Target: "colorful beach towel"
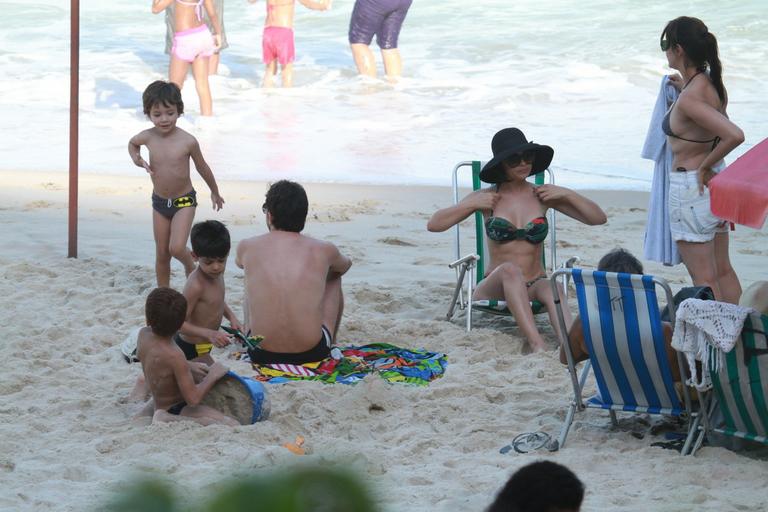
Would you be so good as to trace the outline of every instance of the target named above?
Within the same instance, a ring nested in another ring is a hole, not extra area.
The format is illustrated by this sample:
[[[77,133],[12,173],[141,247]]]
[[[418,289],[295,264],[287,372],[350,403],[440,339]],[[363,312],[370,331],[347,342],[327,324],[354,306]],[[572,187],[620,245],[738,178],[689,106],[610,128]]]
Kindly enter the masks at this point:
[[[361,380],[368,374],[376,373],[389,382],[425,385],[442,376],[447,366],[447,356],[442,353],[429,352],[421,349],[414,350],[401,348],[394,345],[383,343],[376,343],[360,346],[339,346],[342,357],[338,359],[328,358],[319,362],[296,365],[287,364],[253,365],[256,372],[254,378],[262,382],[279,383],[297,380],[309,380],[333,383],[353,384]]]

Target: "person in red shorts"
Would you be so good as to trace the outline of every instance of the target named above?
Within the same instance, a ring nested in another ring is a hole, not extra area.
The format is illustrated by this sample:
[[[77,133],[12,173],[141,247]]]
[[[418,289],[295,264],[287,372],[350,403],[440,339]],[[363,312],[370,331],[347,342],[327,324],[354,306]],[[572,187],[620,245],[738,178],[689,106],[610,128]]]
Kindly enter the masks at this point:
[[[263,59],[266,67],[262,87],[273,87],[278,63],[281,69],[282,87],[291,87],[293,76],[293,62],[295,57],[294,34],[293,29],[295,9],[295,0],[267,0],[267,14],[262,39]],[[326,10],[330,8],[331,0],[297,0],[305,7],[315,10]],[[250,3],[254,3],[258,0],[249,0]]]

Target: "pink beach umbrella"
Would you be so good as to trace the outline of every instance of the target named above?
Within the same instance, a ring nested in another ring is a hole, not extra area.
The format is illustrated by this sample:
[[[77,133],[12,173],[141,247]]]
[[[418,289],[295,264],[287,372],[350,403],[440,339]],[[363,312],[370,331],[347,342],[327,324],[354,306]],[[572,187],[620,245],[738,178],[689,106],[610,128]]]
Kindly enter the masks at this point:
[[[711,212],[719,218],[760,230],[768,214],[768,138],[767,138],[749,150],[711,180],[708,185],[711,196]]]

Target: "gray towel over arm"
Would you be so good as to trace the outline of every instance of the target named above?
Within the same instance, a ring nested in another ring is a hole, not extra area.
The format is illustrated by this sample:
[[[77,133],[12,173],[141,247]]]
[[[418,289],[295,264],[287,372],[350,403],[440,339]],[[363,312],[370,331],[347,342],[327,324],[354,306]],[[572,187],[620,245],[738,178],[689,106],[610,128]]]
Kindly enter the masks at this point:
[[[650,124],[641,154],[642,158],[653,160],[655,163],[649,203],[643,255],[644,259],[659,262],[671,266],[681,262],[677,247],[671,236],[668,204],[669,182],[669,173],[672,169],[673,157],[664,133],[661,128],[663,118],[669,107],[679,94],[666,75],[662,78],[660,90],[651,118]]]

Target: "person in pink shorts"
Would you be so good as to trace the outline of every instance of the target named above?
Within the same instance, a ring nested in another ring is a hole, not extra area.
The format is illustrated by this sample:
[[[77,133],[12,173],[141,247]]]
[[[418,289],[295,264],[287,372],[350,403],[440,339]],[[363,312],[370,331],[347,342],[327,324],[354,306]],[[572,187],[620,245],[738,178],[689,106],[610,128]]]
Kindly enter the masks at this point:
[[[152,12],[158,14],[175,2],[174,17],[174,33],[169,70],[169,80],[182,88],[190,66],[191,65],[197,93],[199,98],[201,115],[206,116],[212,115],[212,99],[208,79],[209,59],[221,45],[221,25],[212,0],[153,0]],[[212,34],[204,22],[203,15],[204,9],[216,33]]]
[[[293,63],[295,56],[294,37],[293,28],[295,8],[295,0],[267,0],[267,14],[262,38],[263,57],[266,67],[262,87],[272,87],[277,73],[277,64],[280,63],[282,83],[282,87],[292,87]],[[301,4],[310,9],[317,10],[326,10],[330,8],[331,0],[298,0]],[[248,0],[253,4],[258,0]]]

